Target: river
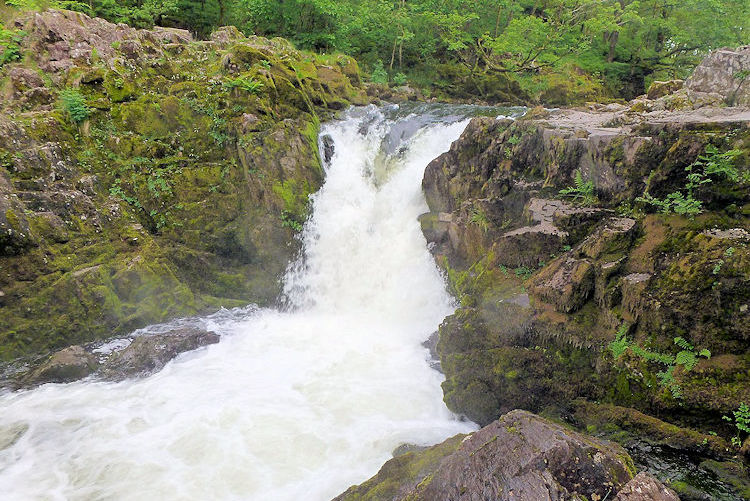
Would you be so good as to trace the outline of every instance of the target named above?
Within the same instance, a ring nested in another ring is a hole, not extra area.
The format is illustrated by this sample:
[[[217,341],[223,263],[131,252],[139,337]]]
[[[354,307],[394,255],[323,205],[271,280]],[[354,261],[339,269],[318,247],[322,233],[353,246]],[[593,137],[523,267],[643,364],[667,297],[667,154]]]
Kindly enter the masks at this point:
[[[320,133],[331,137],[335,153],[327,164],[325,185],[311,198],[312,212],[302,231],[303,252],[284,277],[285,307],[276,309],[242,308],[179,322],[199,324],[221,334],[221,343],[180,356],[159,373],[144,379],[112,383],[90,380],[0,395],[0,483],[3,499],[118,500],[177,499],[326,500],[373,475],[401,443],[431,445],[455,434],[473,431],[476,426],[453,415],[442,402],[441,374],[430,366],[429,353],[422,344],[455,307],[427,247],[416,217],[427,210],[420,186],[425,166],[458,138],[475,108],[423,106],[410,112],[394,106],[380,109],[373,107],[350,110],[342,119],[325,125]],[[166,325],[143,330],[142,334],[171,327]]]

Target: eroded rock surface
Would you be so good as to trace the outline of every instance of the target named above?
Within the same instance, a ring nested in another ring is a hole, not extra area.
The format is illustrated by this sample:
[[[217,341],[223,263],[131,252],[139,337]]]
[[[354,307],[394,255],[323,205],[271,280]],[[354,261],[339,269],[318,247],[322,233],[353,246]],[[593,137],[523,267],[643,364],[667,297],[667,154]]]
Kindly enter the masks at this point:
[[[620,492],[625,496],[646,492],[663,493],[669,492],[659,481],[645,475],[635,476],[631,459],[620,446],[588,437],[527,412],[515,410],[471,435],[455,437],[424,451],[407,453],[386,463],[375,477],[337,497],[336,501],[369,500],[481,501],[488,500],[534,501],[572,499],[602,499]],[[658,497],[621,497],[620,499],[648,499],[670,501],[678,498]]]

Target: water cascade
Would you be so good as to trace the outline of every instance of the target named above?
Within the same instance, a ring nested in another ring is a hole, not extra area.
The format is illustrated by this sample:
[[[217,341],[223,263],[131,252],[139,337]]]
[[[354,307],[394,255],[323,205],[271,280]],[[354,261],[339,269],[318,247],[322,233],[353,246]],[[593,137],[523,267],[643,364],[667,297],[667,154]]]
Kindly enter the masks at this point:
[[[325,500],[372,476],[400,443],[432,444],[475,427],[451,414],[442,403],[441,374],[429,367],[429,354],[422,344],[452,310],[452,303],[420,231],[417,216],[427,210],[420,187],[425,165],[450,146],[467,124],[460,112],[408,114],[395,108],[382,110],[372,107],[350,111],[342,120],[323,126],[334,147],[323,188],[312,197],[312,214],[303,231],[303,256],[290,267],[284,282],[287,307],[279,309],[242,308],[184,322],[201,324],[223,336],[219,344],[183,355],[149,378],[113,383],[90,380],[64,385],[48,384],[34,390],[0,395],[0,485],[5,499],[35,499],[88,500],[200,499]]]

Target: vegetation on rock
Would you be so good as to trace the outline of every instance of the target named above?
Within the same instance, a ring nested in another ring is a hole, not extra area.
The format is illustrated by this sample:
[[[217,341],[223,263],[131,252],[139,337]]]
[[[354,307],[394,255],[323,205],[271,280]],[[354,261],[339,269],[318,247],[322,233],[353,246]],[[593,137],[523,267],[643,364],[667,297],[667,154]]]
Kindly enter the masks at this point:
[[[347,56],[299,52],[286,41],[245,36],[229,28],[214,33],[212,41],[195,41],[187,31],[159,28],[152,31],[138,31],[72,12],[54,10],[18,18],[14,25],[26,33],[18,46],[23,59],[4,65],[0,74],[4,95],[0,133],[0,287],[3,292],[0,320],[0,360],[37,354],[123,332],[166,319],[250,302],[269,303],[280,293],[278,279],[296,250],[293,234],[307,217],[307,196],[320,186],[323,176],[317,153],[317,131],[319,120],[352,103],[366,103],[356,62]]]

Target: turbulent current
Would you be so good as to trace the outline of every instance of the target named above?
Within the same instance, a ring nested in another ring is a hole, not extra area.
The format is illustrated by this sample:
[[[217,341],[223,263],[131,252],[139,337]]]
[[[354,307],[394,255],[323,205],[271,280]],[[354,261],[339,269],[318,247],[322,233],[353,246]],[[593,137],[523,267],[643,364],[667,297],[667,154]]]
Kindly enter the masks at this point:
[[[420,187],[425,165],[448,148],[466,126],[465,116],[424,111],[420,114],[371,107],[351,111],[343,120],[326,125],[321,133],[331,136],[334,154],[326,164],[326,183],[312,198],[312,213],[303,230],[303,254],[284,277],[286,307],[280,310],[249,307],[186,321],[200,324],[222,335],[220,343],[179,357],[160,372],[146,379],[109,383],[90,380],[64,385],[48,384],[32,391],[0,394],[0,499],[123,500],[191,499],[326,500],[373,475],[400,443],[432,444],[475,427],[458,419],[442,404],[441,375],[430,367],[428,351],[421,345],[452,310],[452,302],[422,236],[416,217],[427,210]]]

